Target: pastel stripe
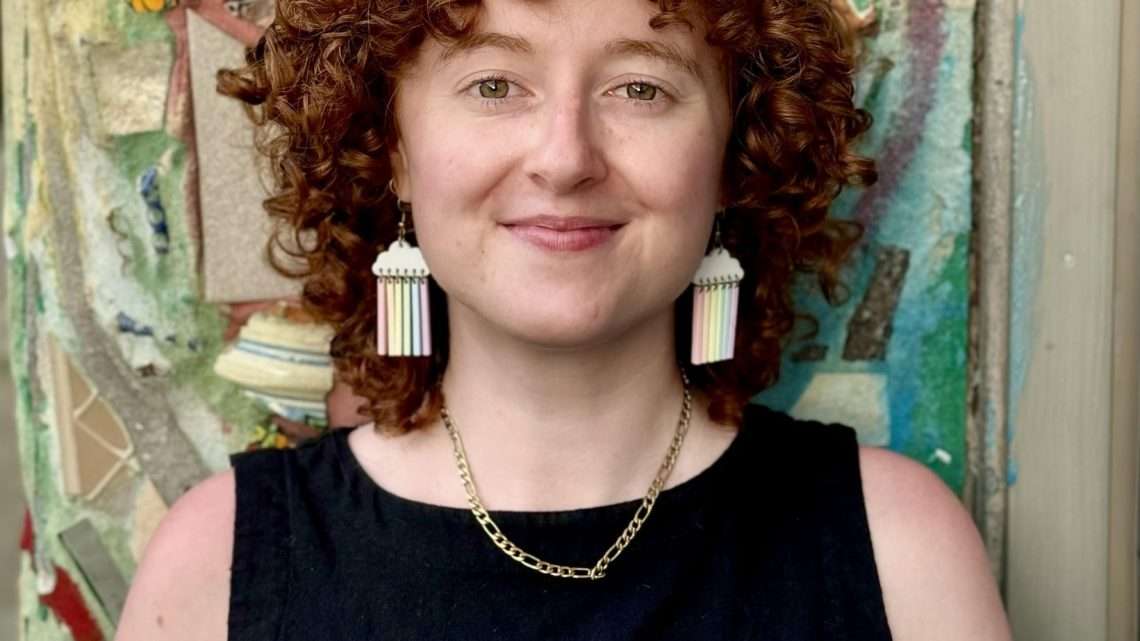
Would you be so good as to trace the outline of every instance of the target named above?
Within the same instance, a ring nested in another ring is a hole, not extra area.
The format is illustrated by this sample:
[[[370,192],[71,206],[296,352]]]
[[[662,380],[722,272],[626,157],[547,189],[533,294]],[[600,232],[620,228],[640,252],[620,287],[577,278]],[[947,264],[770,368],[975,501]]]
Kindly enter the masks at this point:
[[[715,320],[715,289],[711,286],[705,288],[705,295],[703,305],[704,323],[702,329],[702,363],[707,363],[711,361],[712,355],[711,344],[710,340],[713,329],[713,324]]]
[[[724,346],[725,338],[727,327],[727,308],[728,304],[727,295],[727,288],[722,285],[718,287],[718,313],[717,336],[716,360],[723,360]]]
[[[397,325],[396,321],[398,310],[398,298],[395,291],[395,285],[392,279],[388,278],[386,281],[387,317],[388,339],[388,354],[392,356],[398,355],[398,351],[396,341],[396,335]]]
[[[392,293],[395,304],[392,316],[392,323],[393,327],[392,336],[393,343],[392,348],[392,354],[396,356],[403,356],[403,341],[401,320],[403,316],[403,299],[401,295],[401,285],[398,278],[392,278]]]
[[[394,288],[394,295],[398,301],[398,312],[394,319],[396,326],[396,353],[400,356],[406,356],[405,340],[406,324],[404,320],[407,312],[407,300],[404,294],[404,290],[402,279],[397,278]]]
[[[733,303],[727,298],[730,292],[726,286],[719,298],[723,299],[720,303],[720,310],[722,310],[722,316],[720,316],[720,348],[719,346],[720,357],[723,361],[725,352],[728,351],[728,307]]]
[[[386,316],[387,310],[385,286],[383,278],[377,278],[377,304],[376,313],[377,321],[376,346],[378,355],[387,355],[387,320]]]
[[[391,353],[395,356],[402,356],[402,348],[403,342],[401,332],[401,320],[403,313],[403,301],[400,292],[400,288],[399,278],[392,278],[391,286],[394,306],[391,318],[392,332],[391,330],[392,340]]]
[[[702,344],[701,351],[701,363],[708,363],[710,356],[710,340],[711,328],[713,320],[712,310],[715,302],[715,291],[711,288],[706,288],[704,303],[702,307],[702,313],[703,319],[701,340]]]
[[[730,290],[726,285],[721,292],[721,321],[719,325],[718,344],[718,360],[724,360],[727,351],[729,316],[728,312],[730,305]]]
[[[405,278],[403,286],[405,298],[407,302],[404,331],[405,333],[405,356],[409,356],[413,355],[413,325],[414,327],[412,286],[411,279]]]
[[[716,362],[719,358],[719,339],[723,316],[722,309],[722,290],[719,285],[714,288],[713,311],[713,322],[710,333],[709,362]]]
[[[701,286],[700,291],[700,305],[697,311],[698,317],[698,328],[696,358],[695,363],[700,364],[705,362],[705,336],[707,328],[708,292],[707,288]]]
[[[700,364],[699,355],[701,333],[701,301],[703,294],[700,287],[693,287],[693,317],[692,345],[689,349],[689,358],[695,366]]]
[[[403,345],[403,326],[402,319],[404,314],[405,302],[402,293],[402,286],[398,277],[393,280],[393,296],[396,303],[396,308],[393,315],[394,333],[393,331],[394,345],[394,354],[400,356],[404,356]]]
[[[701,329],[700,310],[703,294],[700,287],[694,287],[693,294],[692,336],[691,357],[692,364],[699,364],[699,338]]]
[[[429,291],[427,279],[423,277],[420,281],[419,285],[421,301],[421,333],[423,345],[423,349],[422,354],[426,356],[431,355],[431,331],[430,314]]]
[[[708,300],[706,305],[708,314],[705,331],[705,340],[706,344],[704,357],[706,363],[713,362],[715,345],[714,341],[715,335],[715,330],[718,319],[717,310],[717,291],[715,287],[709,289]]]
[[[401,294],[404,306],[401,326],[401,330],[403,342],[403,350],[402,355],[407,356],[411,355],[412,351],[411,338],[411,315],[412,313],[408,279],[404,278],[401,283]]]
[[[394,295],[399,301],[398,306],[398,315],[394,318],[396,325],[397,354],[401,356],[406,356],[407,352],[405,345],[406,324],[405,320],[408,309],[407,300],[404,291],[402,280],[398,278],[395,284]]]
[[[708,332],[708,343],[707,362],[716,362],[718,353],[718,339],[721,316],[721,290],[719,286],[713,286],[712,293],[710,311],[710,324]]]
[[[419,288],[415,282],[410,282],[409,285],[411,291],[412,311],[412,356],[419,356],[422,354],[421,331],[421,321],[420,323],[421,306],[419,294]]]
[[[731,289],[729,316],[730,320],[728,333],[729,339],[726,358],[733,358],[734,356],[738,309],[740,291],[739,286],[735,285]]]
[[[717,327],[716,331],[715,360],[718,361],[723,359],[723,339],[725,332],[725,323],[727,315],[726,311],[726,290],[722,284],[718,288],[717,315]]]
[[[706,287],[702,287],[705,292],[701,301],[701,347],[700,351],[701,359],[701,363],[708,363],[709,355],[709,324],[710,320],[709,316],[710,306],[712,302],[712,291]]]
[[[711,355],[709,337],[711,330],[713,320],[713,307],[715,295],[715,291],[710,287],[706,287],[702,309],[703,319],[701,340],[702,344],[701,351],[702,363],[708,363]]]
[[[414,314],[413,299],[411,295],[411,287],[410,280],[405,278],[403,285],[406,303],[405,322],[403,330],[405,334],[405,356],[412,356],[414,345],[413,326],[412,322]]]
[[[727,291],[723,285],[717,286],[716,315],[716,360],[724,360],[724,334],[727,329],[728,311],[728,302]]]
[[[732,342],[732,335],[728,330],[728,326],[732,325],[732,297],[733,287],[729,286],[725,286],[724,293],[724,326],[723,331],[720,335],[720,359],[728,358],[728,348]]]

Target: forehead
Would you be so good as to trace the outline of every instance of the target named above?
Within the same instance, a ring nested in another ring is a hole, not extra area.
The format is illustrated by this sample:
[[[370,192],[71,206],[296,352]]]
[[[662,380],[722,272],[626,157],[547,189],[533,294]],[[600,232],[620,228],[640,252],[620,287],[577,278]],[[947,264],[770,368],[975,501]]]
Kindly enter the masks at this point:
[[[661,12],[658,3],[651,0],[484,0],[474,9],[472,28],[466,36],[456,41],[439,44],[439,61],[446,61],[481,49],[495,49],[529,55],[544,55],[585,51],[597,51],[613,54],[637,53],[657,57],[695,73],[716,67],[720,54],[705,42],[705,26],[692,15],[685,15],[686,20],[655,29],[650,26],[651,20]]]
[[[655,0],[483,0],[476,5],[480,22],[488,28],[498,28],[511,27],[532,29],[538,31],[553,30],[568,35],[581,35],[580,30],[593,31],[605,28],[638,29],[640,33],[653,33],[648,23],[661,9]]]

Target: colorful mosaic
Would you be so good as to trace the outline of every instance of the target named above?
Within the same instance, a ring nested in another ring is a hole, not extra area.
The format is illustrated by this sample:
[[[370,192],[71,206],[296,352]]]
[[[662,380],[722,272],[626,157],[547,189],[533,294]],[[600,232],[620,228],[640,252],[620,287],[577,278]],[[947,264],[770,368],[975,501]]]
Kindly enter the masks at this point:
[[[863,223],[868,233],[846,276],[849,290],[845,304],[830,308],[806,281],[798,297],[804,309],[820,321],[817,334],[793,342],[787,351],[779,384],[759,398],[800,417],[842,421],[858,428],[862,442],[890,447],[926,464],[960,493],[965,479],[969,249],[971,221],[971,102],[974,2],[970,0],[912,0],[905,2],[835,1],[851,21],[874,15],[873,36],[864,38],[858,100],[874,115],[875,125],[861,148],[879,162],[880,181],[869,190],[845,192],[837,206],[838,213]]]

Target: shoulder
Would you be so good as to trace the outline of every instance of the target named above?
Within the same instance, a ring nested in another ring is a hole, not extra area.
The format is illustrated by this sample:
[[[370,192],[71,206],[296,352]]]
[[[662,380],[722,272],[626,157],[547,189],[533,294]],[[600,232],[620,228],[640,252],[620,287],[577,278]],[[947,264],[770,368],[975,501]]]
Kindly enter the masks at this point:
[[[211,476],[191,489],[173,504],[150,539],[132,582],[116,635],[116,641],[137,641],[159,639],[171,641],[222,641],[226,638],[235,507],[235,475],[230,469]]]
[[[877,447],[860,446],[858,459],[871,538],[889,623],[895,641],[933,641],[967,639],[978,641],[1009,641],[1010,633],[1000,597],[981,538],[970,515],[950,488],[928,468],[900,454]]]

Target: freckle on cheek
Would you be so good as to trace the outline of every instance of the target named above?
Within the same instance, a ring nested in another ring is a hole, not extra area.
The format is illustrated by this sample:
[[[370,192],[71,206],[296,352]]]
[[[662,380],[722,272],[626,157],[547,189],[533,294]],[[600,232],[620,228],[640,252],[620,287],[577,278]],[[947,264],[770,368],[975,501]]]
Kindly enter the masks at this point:
[[[158,627],[161,628],[163,627],[164,623],[163,617],[160,615],[158,615],[156,621]]]

